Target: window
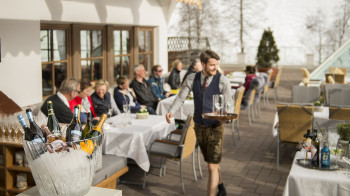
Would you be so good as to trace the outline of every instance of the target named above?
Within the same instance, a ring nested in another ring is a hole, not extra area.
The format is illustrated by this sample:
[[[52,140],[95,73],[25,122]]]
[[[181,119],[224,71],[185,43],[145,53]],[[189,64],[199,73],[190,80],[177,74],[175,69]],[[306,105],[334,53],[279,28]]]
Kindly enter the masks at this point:
[[[69,31],[69,26],[60,26],[42,25],[40,33],[41,49],[42,78],[42,89],[43,97],[56,93],[59,88],[62,81],[67,77],[69,68],[70,67],[69,62],[69,49],[68,45],[69,37],[68,33]]]
[[[138,63],[144,65],[146,70],[149,72],[151,71],[151,67],[153,66],[153,28],[138,28]]]
[[[81,68],[82,78],[84,78],[88,79],[92,81],[94,80],[98,80],[103,78],[103,62],[104,58],[103,53],[104,47],[103,49],[102,35],[103,37],[102,30],[81,30],[80,33],[80,37],[81,59]]]
[[[117,29],[113,30],[113,73],[114,71],[113,78],[115,79],[121,76],[125,76],[129,78],[132,76],[131,61],[132,52],[131,47],[131,41],[132,33],[131,29],[128,28],[124,29],[120,28],[122,29]]]

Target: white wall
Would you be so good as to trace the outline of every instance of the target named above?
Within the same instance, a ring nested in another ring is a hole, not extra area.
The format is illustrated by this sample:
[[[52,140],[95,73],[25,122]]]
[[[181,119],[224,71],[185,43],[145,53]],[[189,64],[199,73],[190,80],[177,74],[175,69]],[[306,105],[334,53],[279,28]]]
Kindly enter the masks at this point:
[[[27,105],[38,102],[42,99],[42,93],[41,89],[42,84],[41,77],[40,45],[40,21],[0,20],[1,55],[0,72],[0,90],[4,92],[8,96],[21,106]]]
[[[40,36],[40,21],[48,21],[77,22],[103,24],[132,25],[152,26],[155,27],[154,54],[154,63],[162,65],[164,70],[167,71],[167,22],[169,14],[167,6],[173,3],[168,0],[62,0],[14,0],[8,1],[4,0],[0,0],[0,37],[2,40],[2,61],[0,64],[0,74],[1,80],[0,89],[13,99],[21,106],[36,103],[41,101],[41,81]],[[21,70],[22,82],[18,79],[18,73],[13,73]],[[159,1],[168,1],[168,3],[159,4]],[[24,81],[24,76],[32,76],[28,78]],[[26,93],[29,89],[30,94]]]

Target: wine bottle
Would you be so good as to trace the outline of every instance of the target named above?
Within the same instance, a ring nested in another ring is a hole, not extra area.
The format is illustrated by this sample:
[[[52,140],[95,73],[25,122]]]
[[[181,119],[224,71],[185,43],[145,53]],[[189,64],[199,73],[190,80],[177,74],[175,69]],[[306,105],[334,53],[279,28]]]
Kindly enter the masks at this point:
[[[59,125],[58,121],[55,116],[53,108],[53,104],[52,101],[48,101],[47,103],[48,115],[47,127],[49,128],[50,132],[54,135],[59,139],[63,138],[62,137],[61,129]]]
[[[82,133],[82,138],[85,138],[87,134],[88,134],[92,127],[91,117],[91,113],[87,113],[87,121]]]
[[[82,127],[78,118],[79,117],[80,105],[78,105],[74,107],[74,112],[72,121],[70,123],[67,128],[66,133],[66,140],[67,142],[72,141],[77,141],[81,140],[82,136]]]
[[[28,109],[26,109],[27,116],[30,124],[30,128],[33,134],[34,133],[35,133],[34,138],[35,138],[34,141],[37,142],[46,142],[46,135],[36,123],[34,120],[33,116],[32,111],[29,107]]]
[[[312,158],[311,162],[312,166],[318,168],[319,166],[319,159],[320,147],[320,143],[319,139],[317,135],[317,129],[314,129],[314,137],[312,141],[313,146],[315,147],[316,151],[313,157]]]
[[[56,135],[52,134],[50,130],[47,125],[43,124],[41,127],[41,128],[46,135],[46,140],[48,143],[52,143],[54,141],[58,139],[58,137]]]
[[[107,118],[107,114],[102,114],[99,121],[89,132],[85,137],[84,139],[87,139],[98,136],[99,135],[102,133],[102,128],[103,124]]]
[[[35,134],[33,133],[32,132],[28,126],[23,115],[21,115],[21,114],[17,116],[17,118],[19,122],[22,126],[24,131],[24,139],[28,141],[30,141],[34,140],[34,138]]]

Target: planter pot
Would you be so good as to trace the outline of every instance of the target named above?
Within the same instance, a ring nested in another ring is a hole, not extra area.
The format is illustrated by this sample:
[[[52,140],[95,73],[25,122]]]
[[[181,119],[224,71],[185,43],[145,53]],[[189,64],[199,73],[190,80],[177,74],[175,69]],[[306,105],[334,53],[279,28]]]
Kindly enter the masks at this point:
[[[323,106],[314,106],[314,111],[317,112],[322,112],[323,110]]]

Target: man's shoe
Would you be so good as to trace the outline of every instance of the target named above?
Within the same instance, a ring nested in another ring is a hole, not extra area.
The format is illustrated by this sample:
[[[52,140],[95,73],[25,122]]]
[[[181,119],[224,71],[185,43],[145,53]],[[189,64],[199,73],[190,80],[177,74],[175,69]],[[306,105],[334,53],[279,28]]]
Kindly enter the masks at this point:
[[[226,196],[226,190],[223,183],[222,183],[218,185],[218,192],[216,196]]]

